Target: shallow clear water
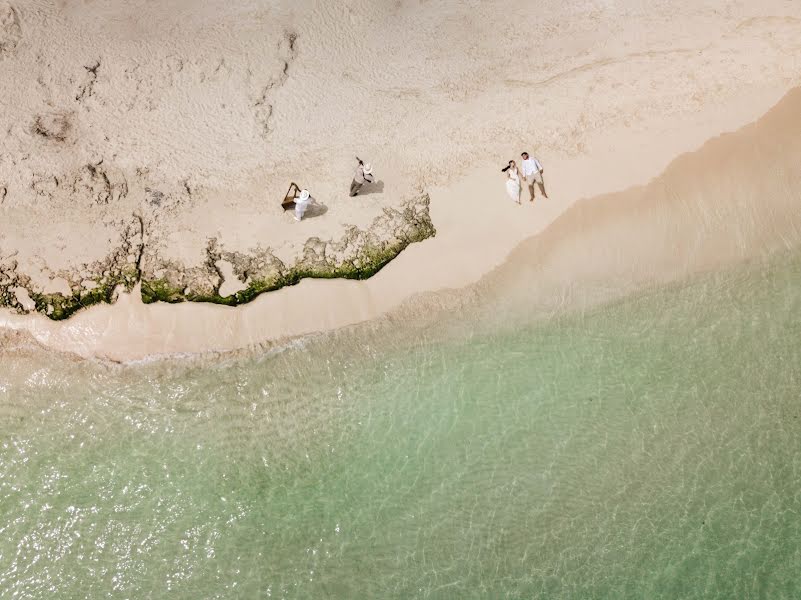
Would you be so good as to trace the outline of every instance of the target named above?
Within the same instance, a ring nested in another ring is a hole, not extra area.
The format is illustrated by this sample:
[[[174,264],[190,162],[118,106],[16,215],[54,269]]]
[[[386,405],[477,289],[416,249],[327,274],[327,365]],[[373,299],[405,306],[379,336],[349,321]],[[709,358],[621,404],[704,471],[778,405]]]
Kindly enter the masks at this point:
[[[588,314],[538,322],[521,315],[499,315],[499,329],[454,318],[447,333],[345,333],[266,356],[212,364],[162,364],[115,368],[23,352],[0,367],[0,598],[799,598],[801,592],[801,256],[730,271],[621,301]]]

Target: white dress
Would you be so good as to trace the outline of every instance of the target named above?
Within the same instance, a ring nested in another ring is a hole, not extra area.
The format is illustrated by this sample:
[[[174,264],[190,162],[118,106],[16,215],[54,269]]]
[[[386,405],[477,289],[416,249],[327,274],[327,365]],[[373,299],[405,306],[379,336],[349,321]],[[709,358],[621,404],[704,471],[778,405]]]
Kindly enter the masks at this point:
[[[506,185],[507,192],[512,200],[519,203],[521,190],[520,179],[517,170],[509,170]]]
[[[299,221],[302,220],[303,216],[307,209],[311,201],[311,197],[307,194],[303,194],[295,200],[295,220]]]

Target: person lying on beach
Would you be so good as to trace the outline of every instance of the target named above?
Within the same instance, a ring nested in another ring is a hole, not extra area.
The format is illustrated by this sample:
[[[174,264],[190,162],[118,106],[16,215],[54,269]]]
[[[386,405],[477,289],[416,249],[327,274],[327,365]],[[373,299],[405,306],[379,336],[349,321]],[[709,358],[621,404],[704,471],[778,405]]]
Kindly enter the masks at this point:
[[[520,205],[520,197],[521,187],[519,173],[515,161],[510,160],[507,166],[502,169],[502,172],[507,173],[506,190],[511,199]]]
[[[545,190],[543,174],[544,170],[539,160],[534,157],[530,157],[529,152],[523,152],[521,155],[523,159],[522,165],[523,180],[528,182],[530,177],[532,182],[529,184],[530,200],[533,202],[535,195],[535,184],[539,186],[542,194],[545,198],[549,198]]]
[[[353,197],[357,195],[365,183],[372,183],[374,180],[372,173],[371,165],[357,158],[358,164],[355,174],[350,187],[350,196]]]

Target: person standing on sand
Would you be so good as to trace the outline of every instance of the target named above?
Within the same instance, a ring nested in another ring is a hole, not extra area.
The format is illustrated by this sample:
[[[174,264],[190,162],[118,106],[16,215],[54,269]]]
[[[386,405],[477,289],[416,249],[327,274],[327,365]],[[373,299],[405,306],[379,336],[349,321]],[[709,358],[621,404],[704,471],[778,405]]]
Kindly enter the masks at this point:
[[[506,190],[511,199],[518,204],[521,204],[520,197],[521,188],[520,179],[516,163],[511,159],[508,164],[502,171],[507,173]]]
[[[309,205],[312,201],[310,194],[308,190],[305,189],[300,192],[300,194],[295,200],[295,213],[294,217],[296,221],[301,221],[305,212]]]
[[[369,163],[365,163],[357,158],[358,164],[355,174],[350,187],[350,196],[353,197],[357,195],[364,184],[365,183],[372,183],[374,180],[372,173],[371,165]]]
[[[530,157],[529,152],[523,152],[521,155],[523,159],[522,164],[523,180],[528,182],[530,176],[531,180],[529,185],[530,199],[533,202],[535,195],[535,184],[539,186],[542,194],[545,198],[549,198],[545,190],[543,175],[544,169],[536,157]]]

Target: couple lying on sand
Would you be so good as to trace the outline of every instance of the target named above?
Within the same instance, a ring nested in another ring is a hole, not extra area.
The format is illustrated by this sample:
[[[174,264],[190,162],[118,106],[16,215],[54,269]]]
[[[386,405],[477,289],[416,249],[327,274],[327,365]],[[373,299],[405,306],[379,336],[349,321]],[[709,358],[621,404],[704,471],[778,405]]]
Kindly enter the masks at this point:
[[[535,183],[539,188],[542,195],[546,198],[548,197],[545,189],[543,175],[544,170],[537,158],[531,157],[527,151],[521,154],[522,160],[522,169],[523,181],[531,181],[529,185],[530,199],[533,203],[535,195]],[[514,160],[510,160],[507,166],[501,170],[507,173],[506,190],[511,199],[521,205],[521,186],[520,175],[516,164]]]

